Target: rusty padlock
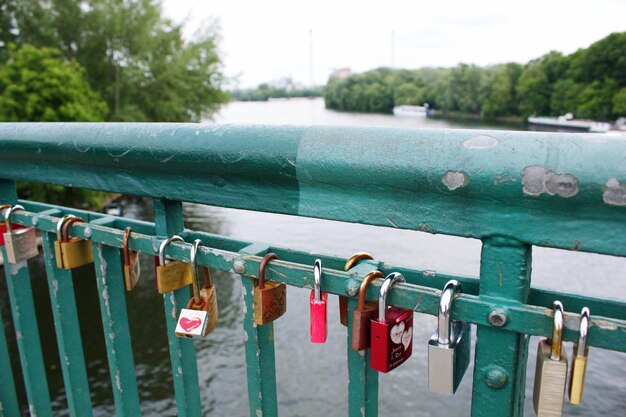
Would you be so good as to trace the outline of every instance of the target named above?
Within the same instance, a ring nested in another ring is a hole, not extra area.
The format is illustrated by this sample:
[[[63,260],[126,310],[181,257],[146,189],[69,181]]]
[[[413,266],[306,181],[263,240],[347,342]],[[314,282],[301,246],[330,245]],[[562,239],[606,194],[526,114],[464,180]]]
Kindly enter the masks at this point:
[[[259,268],[258,285],[254,287],[254,306],[253,310],[254,314],[254,322],[258,325],[268,324],[282,316],[286,311],[286,288],[285,284],[271,281],[265,281],[265,269],[268,263],[274,259],[278,259],[277,255],[273,253],[267,253],[262,260]]]
[[[212,282],[207,267],[203,267],[204,287],[200,290],[199,280],[197,272],[197,257],[198,249],[201,244],[201,239],[196,239],[193,243],[190,253],[190,258],[193,280],[192,279],[193,296],[188,303],[186,309],[182,309],[179,318],[175,332],[178,337],[195,338],[203,338],[213,330],[217,322],[218,314],[216,295],[215,288]]]
[[[403,363],[410,357],[412,352],[413,320],[413,311],[395,306],[387,307],[386,300],[388,290],[396,282],[405,282],[404,277],[399,273],[391,273],[385,279],[380,289],[378,317],[371,320],[371,340],[370,363],[371,368],[384,373],[391,371]]]
[[[138,259],[139,251],[130,251],[128,243],[130,237],[131,229],[130,227],[126,227],[124,232],[123,245],[124,273],[126,291],[131,291],[136,285],[140,277],[140,263]]]
[[[378,313],[378,302],[366,302],[366,293],[368,285],[376,278],[384,278],[383,272],[378,271],[373,271],[368,273],[361,283],[359,293],[358,306],[354,309],[352,325],[351,345],[353,350],[360,351],[369,348],[371,344],[370,333],[370,322]]]
[[[344,267],[344,271],[348,271],[355,266],[362,260],[373,260],[373,256],[366,252],[357,252],[350,257],[346,262]],[[347,297],[339,295],[339,300],[340,322],[343,326],[348,326],[348,314]]]
[[[311,292],[310,299],[310,339],[312,343],[325,343],[327,338],[327,304],[328,294],[321,292],[321,287],[322,265],[320,259],[316,259],[314,265],[314,288]]]
[[[93,263],[92,243],[88,240],[81,239],[77,237],[69,239],[69,229],[73,223],[85,222],[82,218],[77,217],[73,215],[68,215],[61,218],[57,223],[57,239],[55,242],[55,253],[57,268],[71,270],[88,264]]]
[[[179,235],[174,235],[161,242],[159,249],[159,255],[158,257],[159,263],[156,267],[156,276],[157,290],[160,294],[164,294],[192,284],[192,272],[190,264],[175,260],[170,262],[166,262],[166,258],[164,253],[165,249],[171,242],[176,241],[185,242]]]
[[[11,216],[14,211],[19,210],[24,210],[23,206],[18,205],[5,209],[5,224],[7,231],[3,236],[6,247],[7,262],[13,264],[33,258],[38,255],[38,247],[36,237],[35,229],[31,227],[27,227],[15,230],[11,222]]]

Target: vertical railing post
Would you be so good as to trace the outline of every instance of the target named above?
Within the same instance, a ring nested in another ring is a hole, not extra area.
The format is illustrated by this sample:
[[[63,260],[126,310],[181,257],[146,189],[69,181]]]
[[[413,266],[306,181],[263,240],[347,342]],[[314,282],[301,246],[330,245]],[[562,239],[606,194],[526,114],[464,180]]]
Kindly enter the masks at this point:
[[[347,354],[349,377],[349,398],[348,415],[351,417],[374,417],[378,416],[378,383],[379,377],[378,372],[370,367],[370,349],[357,352],[351,348],[351,340],[353,320],[353,312],[358,304],[358,300],[352,296],[348,300]],[[363,276],[370,272],[376,270],[378,266],[378,262],[365,260],[358,264],[349,271],[356,272]]]
[[[30,412],[40,417],[52,416],[50,397],[43,358],[29,271],[27,262],[23,261],[16,264],[5,263],[5,274],[10,301],[17,342]],[[0,196],[3,204],[15,204],[17,200],[15,181],[0,180]],[[3,258],[7,260],[5,247],[2,247]],[[6,382],[2,379],[2,386]]]
[[[4,331],[4,324],[0,308],[0,381],[3,381],[0,384],[0,417],[19,416],[19,408],[9,353],[6,339],[6,335]]]
[[[179,338],[175,334],[178,316],[181,309],[185,307],[190,298],[190,292],[188,286],[163,295],[171,363],[177,408],[179,417],[197,417],[202,414],[197,367],[195,344],[192,340]],[[181,234],[184,230],[182,206],[181,202],[162,199],[154,199],[154,208],[156,235],[164,238],[176,234]]]
[[[42,236],[42,241],[45,265],[58,346],[61,366],[67,397],[68,408],[71,417],[81,417],[93,415],[92,406],[78,316],[72,275],[72,271],[57,268],[54,245],[57,238],[56,233],[44,232]],[[57,210],[50,210],[42,213],[53,216],[62,214]]]
[[[477,330],[477,338],[474,367],[472,417],[518,417],[523,415],[523,404],[525,388],[525,371],[528,349],[528,336],[502,330],[495,326],[490,327],[479,326]],[[480,298],[484,300],[494,299],[494,313],[500,313],[499,320],[493,322],[501,326],[506,324],[506,304],[514,305],[526,302],[530,291],[531,259],[531,246],[510,238],[500,237],[492,237],[483,240],[480,276]]]
[[[127,311],[124,278],[119,248],[96,243],[92,245],[102,320],[114,400],[118,417],[135,417],[141,414],[136,376]],[[91,222],[99,225],[111,227],[115,226],[115,218],[103,218]]]
[[[274,334],[273,323],[258,325],[254,323],[254,280],[242,276],[242,302],[244,313],[243,323],[245,335],[245,349],[249,408],[251,417],[278,417],[274,340]],[[254,244],[240,250],[242,254],[262,256],[270,250],[266,245]],[[272,265],[267,265],[268,271]]]

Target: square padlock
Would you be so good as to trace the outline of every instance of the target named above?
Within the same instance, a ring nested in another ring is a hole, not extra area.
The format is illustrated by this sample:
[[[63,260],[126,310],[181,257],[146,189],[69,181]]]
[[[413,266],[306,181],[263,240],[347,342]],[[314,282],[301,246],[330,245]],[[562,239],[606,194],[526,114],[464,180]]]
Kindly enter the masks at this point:
[[[206,335],[205,331],[208,320],[208,315],[207,311],[190,309],[185,308],[181,310],[175,331],[176,336],[180,337],[198,339],[203,339]]]

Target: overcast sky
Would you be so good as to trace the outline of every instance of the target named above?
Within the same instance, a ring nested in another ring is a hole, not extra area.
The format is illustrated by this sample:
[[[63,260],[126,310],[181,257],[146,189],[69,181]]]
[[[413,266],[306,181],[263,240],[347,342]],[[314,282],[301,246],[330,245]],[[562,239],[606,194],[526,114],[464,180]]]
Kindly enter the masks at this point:
[[[227,77],[237,77],[239,87],[248,87],[287,76],[308,85],[311,81],[310,62],[310,29],[313,34],[313,82],[323,85],[334,68],[350,67],[355,73],[382,66],[417,68],[425,66],[453,66],[460,62],[484,65],[512,61],[524,63],[551,50],[557,50],[567,54],[617,31],[626,31],[626,0],[550,0],[494,1],[392,0],[380,1],[358,0],[318,0],[314,1],[280,0],[247,1],[237,0],[163,0],[164,14],[178,22],[186,21],[186,36],[190,37],[199,26],[213,18],[217,19],[221,28],[221,49]]]

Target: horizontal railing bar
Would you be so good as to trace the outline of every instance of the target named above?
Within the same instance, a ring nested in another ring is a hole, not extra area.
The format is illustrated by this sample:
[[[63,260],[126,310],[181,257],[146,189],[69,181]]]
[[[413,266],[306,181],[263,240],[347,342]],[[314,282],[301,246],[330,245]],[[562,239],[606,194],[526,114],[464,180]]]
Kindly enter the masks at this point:
[[[452,316],[455,319],[487,326],[491,325],[488,321],[489,312],[495,308],[503,308],[508,311],[509,319],[504,329],[519,333],[548,336],[552,334],[552,310],[546,307],[527,305],[502,305],[502,301],[463,293],[455,303]],[[221,270],[235,272],[255,278],[260,264],[260,256],[244,255],[221,249],[206,247],[200,247],[197,264]],[[441,289],[413,284],[398,284],[390,293],[388,300],[390,304],[413,309],[417,312],[436,315]],[[589,333],[589,345],[626,352],[626,321],[613,316],[612,311],[610,316],[604,317],[592,313],[591,327]],[[312,264],[316,255],[312,255],[310,264],[291,263],[288,257],[282,260],[273,262],[268,267],[266,275],[268,279],[285,283],[297,287],[312,288],[313,282]],[[93,224],[82,224],[78,223],[71,226],[70,235],[89,239],[94,242],[122,248],[123,231]],[[326,267],[322,284],[322,290],[333,294],[348,295],[356,291],[363,276]],[[12,218],[14,222],[32,226],[34,218],[37,228],[47,231],[54,231],[58,218],[49,216],[17,211]],[[129,244],[130,248],[148,254],[157,255],[160,242],[158,237],[139,234],[133,234]],[[574,313],[566,313],[564,340],[573,341],[578,340],[578,315]],[[167,255],[172,258],[188,262],[190,245],[174,243],[167,248]],[[367,292],[368,299],[375,300],[379,290],[375,284]],[[616,303],[617,312],[626,308],[626,303]],[[555,294],[555,298],[562,299],[561,294]],[[582,297],[577,298],[579,303],[586,298]],[[566,303],[565,311],[571,311]],[[88,236],[84,233],[88,227]]]
[[[626,209],[622,199],[626,167],[621,159],[626,152],[626,141],[610,137],[599,139],[588,135],[534,132],[425,129],[172,124],[1,123],[0,128],[0,174],[2,178],[54,184],[234,208],[320,218],[468,237],[511,236],[526,244],[626,256]]]

